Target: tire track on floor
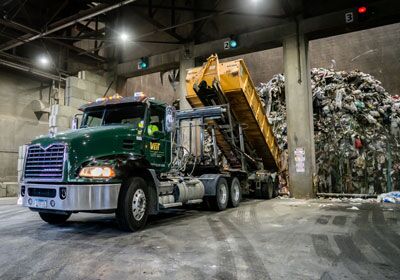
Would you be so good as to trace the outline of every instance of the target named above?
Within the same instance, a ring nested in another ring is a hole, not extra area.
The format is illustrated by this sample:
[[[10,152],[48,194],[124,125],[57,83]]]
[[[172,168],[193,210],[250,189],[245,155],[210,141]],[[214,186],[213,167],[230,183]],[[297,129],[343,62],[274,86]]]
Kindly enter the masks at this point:
[[[257,203],[252,204],[250,208],[250,219],[251,223],[256,229],[260,229],[260,224],[257,215],[257,213],[256,209],[258,205],[261,202],[257,202]]]
[[[236,212],[235,219],[237,223],[238,224],[242,225],[245,224],[245,211],[246,207],[242,206],[239,206],[238,210]]]
[[[395,250],[396,252],[396,248],[391,245],[385,238],[385,234],[378,231],[374,224],[374,222],[370,223],[368,218],[373,211],[369,210],[370,211],[363,211],[356,220],[355,223],[359,225],[359,229],[357,233],[356,232],[356,237],[365,240],[378,254],[380,258],[386,261],[385,267],[382,267],[382,263],[379,267],[380,269],[394,273],[400,274],[400,258],[394,258],[390,257]],[[379,223],[377,215],[376,217],[371,219],[375,219],[375,223]]]
[[[347,219],[347,217],[345,216],[335,216],[332,222],[334,225],[341,226],[345,226]]]
[[[332,248],[331,244],[330,244],[328,236],[323,234],[312,234],[311,236],[314,249],[316,253],[320,258],[325,259],[330,262],[331,262],[332,265],[336,266],[338,258],[337,254],[336,254]]]
[[[390,243],[397,248],[397,252],[400,253],[400,235],[391,229],[391,225],[387,223],[381,208],[375,208],[372,213],[372,218],[373,226],[385,236],[386,240]]]
[[[320,279],[321,280],[335,280],[330,276],[329,272],[324,272]]]
[[[271,279],[269,274],[262,260],[251,243],[246,237],[231,221],[224,217],[221,217],[220,220],[232,234],[232,235],[237,241],[238,246],[241,252],[241,255],[248,268],[249,271],[252,276],[252,279],[258,280],[265,279]]]
[[[235,258],[233,254],[232,250],[227,240],[227,237],[220,226],[218,225],[219,221],[212,219],[208,216],[207,221],[211,229],[212,233],[214,237],[219,243],[218,250],[217,255],[218,253],[218,259],[219,263],[218,270],[217,274],[214,276],[218,279],[226,279],[228,280],[233,279],[237,279],[237,271],[235,262]]]
[[[333,238],[340,251],[339,255],[334,251],[332,245],[330,244],[328,235],[322,234],[312,234],[311,237],[313,246],[317,256],[330,262],[332,266],[336,266],[340,261],[354,277],[362,279],[378,279],[383,277],[381,276],[394,277],[394,273],[374,263],[371,263],[356,245],[353,240],[357,240],[361,237],[357,234],[353,236],[349,235],[334,235]],[[368,221],[368,212],[361,214],[359,218],[356,220],[356,224],[365,225]],[[321,223],[325,225],[327,220],[326,217],[318,217],[316,224]],[[339,223],[337,219],[336,224],[342,224],[347,220],[339,217]]]
[[[330,215],[321,215],[316,221],[317,224],[321,224],[324,225],[328,224],[332,216]]]
[[[354,222],[358,226],[358,230],[354,233],[354,240],[358,240],[363,241],[371,248],[373,255],[373,259],[379,258],[385,262],[369,262],[369,270],[373,269],[381,273],[377,278],[397,279],[400,272],[400,265],[395,263],[397,262],[392,260],[390,252],[393,251],[393,247],[391,247],[385,239],[376,229],[371,221],[370,217],[374,209],[367,210],[362,210]]]

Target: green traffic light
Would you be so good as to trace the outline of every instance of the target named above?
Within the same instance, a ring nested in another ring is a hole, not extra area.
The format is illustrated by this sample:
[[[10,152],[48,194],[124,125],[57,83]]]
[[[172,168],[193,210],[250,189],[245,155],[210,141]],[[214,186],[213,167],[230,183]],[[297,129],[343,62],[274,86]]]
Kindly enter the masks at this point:
[[[237,48],[238,44],[237,41],[232,39],[233,40],[230,40],[229,44],[231,49],[232,48],[235,49],[233,48]]]
[[[142,62],[141,61],[140,66],[142,69],[146,69],[148,66],[146,62]]]
[[[139,60],[139,64],[138,65],[140,69],[147,69],[149,67],[148,58],[146,57],[144,57]]]

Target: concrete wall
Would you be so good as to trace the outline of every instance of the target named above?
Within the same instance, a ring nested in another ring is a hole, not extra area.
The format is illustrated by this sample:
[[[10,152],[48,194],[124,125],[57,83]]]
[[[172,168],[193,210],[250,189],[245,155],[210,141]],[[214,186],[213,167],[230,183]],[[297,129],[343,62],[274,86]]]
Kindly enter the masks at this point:
[[[356,69],[370,74],[382,82],[385,89],[393,95],[400,94],[400,80],[398,76],[400,72],[400,23],[377,28],[345,34],[317,40],[310,41],[310,59],[311,67],[323,67],[328,68],[332,65],[332,60],[335,60],[337,70],[344,70],[348,71]],[[253,80],[256,85],[261,82],[266,82],[270,80],[275,73],[283,73],[283,55],[282,48],[275,49],[249,54],[238,57],[244,59],[251,73]]]
[[[156,73],[139,77],[132,78],[128,79],[123,89],[122,94],[124,96],[131,96],[135,92],[144,92],[147,96],[152,97],[170,104],[178,98],[177,93],[171,84],[168,79],[169,71],[168,73],[163,74],[161,79],[160,73]],[[175,85],[178,87],[178,84]]]
[[[357,69],[363,72],[369,73],[382,82],[385,89],[393,95],[400,94],[400,80],[398,77],[400,73],[400,23],[381,27],[318,40],[310,42],[310,49],[311,67],[329,67],[333,58],[336,62],[336,69],[347,71]]]
[[[388,92],[394,95],[400,93],[400,79],[397,78],[400,71],[400,23],[372,29],[350,33],[312,41],[310,43],[310,60],[311,67],[323,67],[328,68],[332,65],[332,60],[335,60],[337,70],[344,70],[348,71],[358,69],[364,72],[371,74],[381,81]],[[257,85],[262,82],[268,82],[276,73],[283,73],[283,52],[282,48],[273,49],[230,58],[228,60],[243,58],[248,66],[254,82]],[[160,73],[157,73],[149,75],[128,79],[121,93],[125,96],[131,95],[136,91],[144,91],[147,95],[169,103],[173,102],[177,98],[176,93],[168,80],[168,73],[163,75],[163,83],[161,83]]]
[[[48,114],[36,115],[32,109],[32,101],[40,99],[40,81],[29,78],[16,73],[0,69],[0,196],[11,195],[15,194],[15,183],[17,180],[17,171],[18,147],[30,141],[35,137],[42,134],[46,134],[48,130]],[[42,101],[48,102],[49,87],[42,89]]]
[[[82,112],[78,110],[82,105],[95,101],[98,98],[103,97],[106,92],[108,97],[115,94],[115,91],[112,87],[107,93],[108,84],[106,78],[88,71],[80,71],[77,77],[68,77],[66,81],[65,96],[65,102],[58,105],[54,105],[52,108],[52,113],[50,117],[50,126],[57,132],[67,130],[71,128],[71,121],[76,114],[81,114]]]
[[[29,142],[36,137],[48,133],[50,128],[57,131],[69,130],[72,118],[77,113],[81,113],[77,109],[82,105],[103,96],[107,88],[107,82],[103,77],[87,72],[80,72],[78,77],[69,77],[65,91],[65,95],[66,99],[64,101],[64,89],[61,89],[57,97],[59,100],[59,105],[55,105],[49,106],[49,86],[48,82],[44,83],[41,91],[41,81],[22,74],[18,72],[11,72],[0,68],[0,197],[17,195],[17,183],[18,179],[17,172],[19,147]],[[41,100],[49,109],[49,113],[38,114],[34,112],[33,105],[37,100]],[[108,94],[112,96],[115,92],[112,88]],[[55,91],[53,89],[51,96],[53,101]]]

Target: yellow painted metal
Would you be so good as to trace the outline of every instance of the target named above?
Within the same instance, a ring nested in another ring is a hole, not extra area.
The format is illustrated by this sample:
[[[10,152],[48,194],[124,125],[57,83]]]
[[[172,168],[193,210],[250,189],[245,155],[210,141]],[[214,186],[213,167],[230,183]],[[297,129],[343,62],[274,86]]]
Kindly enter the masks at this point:
[[[193,68],[189,70],[186,79],[187,94],[186,98],[192,107],[200,107],[204,106],[194,90],[194,86],[204,80],[210,87],[215,81],[219,82],[224,95],[228,101],[232,112],[235,117],[243,126],[246,139],[256,152],[262,159],[265,168],[270,169],[280,169],[280,151],[271,127],[269,123],[262,103],[256,91],[255,87],[245,63],[242,59],[219,63],[217,55],[212,55],[202,67]]]

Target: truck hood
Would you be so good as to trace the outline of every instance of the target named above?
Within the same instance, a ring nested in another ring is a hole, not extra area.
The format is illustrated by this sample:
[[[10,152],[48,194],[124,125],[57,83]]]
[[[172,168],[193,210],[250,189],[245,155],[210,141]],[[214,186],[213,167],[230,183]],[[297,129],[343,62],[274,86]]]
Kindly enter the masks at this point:
[[[141,141],[136,139],[137,131],[130,126],[126,125],[114,125],[112,126],[104,126],[65,131],[52,136],[42,136],[32,141],[32,144],[39,144],[44,148],[56,143],[65,143],[68,148],[68,166],[65,171],[68,173],[70,180],[76,178],[76,170],[84,163],[93,159],[109,156],[125,154],[130,155],[141,153]]]

